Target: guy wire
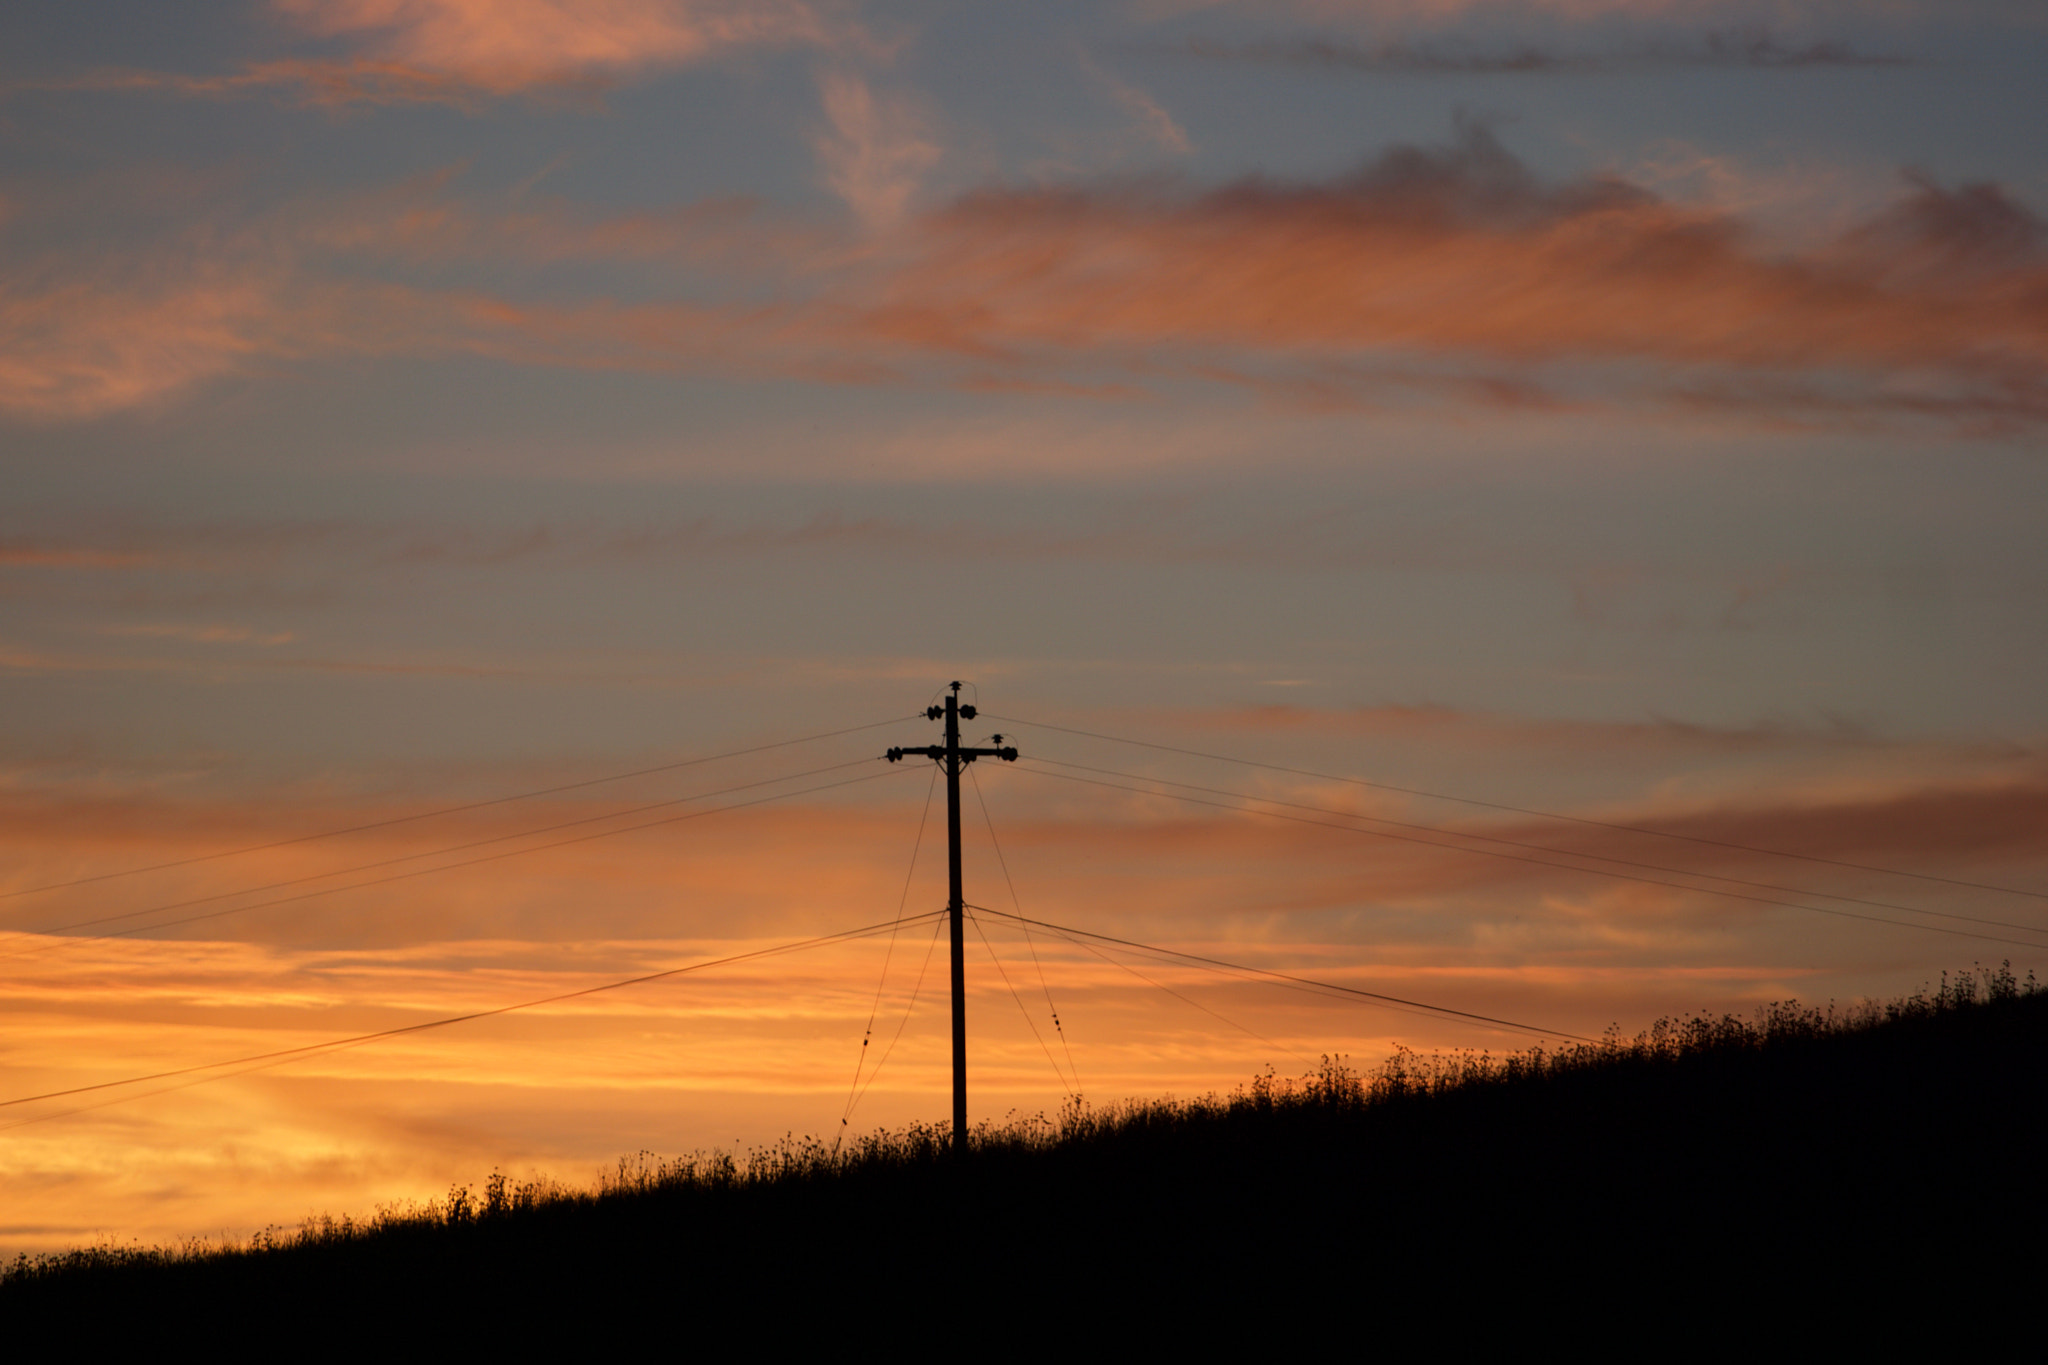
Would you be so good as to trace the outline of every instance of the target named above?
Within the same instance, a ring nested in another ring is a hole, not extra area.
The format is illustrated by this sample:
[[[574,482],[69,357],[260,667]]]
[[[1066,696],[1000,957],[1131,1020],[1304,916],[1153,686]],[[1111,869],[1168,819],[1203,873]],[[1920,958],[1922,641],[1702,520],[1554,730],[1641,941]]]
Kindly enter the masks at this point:
[[[1041,962],[1036,952],[1028,924],[1022,920],[1021,903],[982,791],[971,764],[968,770],[981,811],[1016,911],[1026,944],[1038,975],[1052,1021],[1067,1058],[1068,1073],[1073,1076],[1073,1089],[1079,1091],[1078,1075],[1056,1006],[1052,1000]]]
[[[888,947],[857,1059],[856,1072],[842,1111],[842,1129],[848,1126],[852,1104],[857,1090],[872,1034],[872,1028],[886,983],[897,935],[892,929],[888,942]],[[926,828],[939,770],[935,765],[928,788],[927,797],[923,806],[897,914],[897,923],[902,921],[914,875],[923,835]]]

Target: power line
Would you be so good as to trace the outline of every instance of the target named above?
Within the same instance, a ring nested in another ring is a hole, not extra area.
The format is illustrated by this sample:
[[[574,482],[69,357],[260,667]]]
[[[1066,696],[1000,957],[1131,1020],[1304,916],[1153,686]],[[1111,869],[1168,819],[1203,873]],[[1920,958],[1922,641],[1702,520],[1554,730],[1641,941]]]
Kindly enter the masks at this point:
[[[1771,883],[1590,853],[1575,849],[1530,843],[1440,826],[1396,820],[1390,818],[1214,788],[1162,778],[1136,775],[1057,760],[1035,757],[1029,761],[1112,776],[1125,777],[1192,790],[1414,830],[1528,850],[1686,876],[1790,894],[1813,895],[1844,902],[2033,933],[2048,933],[2047,927],[1926,909],[1921,907]]]
[[[1375,1001],[1376,1007],[1393,1012],[1439,1021],[1441,1017],[1427,1008],[1417,1007],[1413,1008],[1385,1001]],[[1273,983],[1283,989],[1308,995],[1312,998],[1325,1000],[1334,998],[1327,991],[1285,981]],[[1170,950],[1161,949],[1156,951],[1161,955],[1145,960],[1156,961],[1161,965],[1187,965],[1188,959]],[[1229,977],[1232,973],[1220,966],[1216,966],[1197,961],[1192,964],[1202,970]],[[1086,946],[1071,938],[1066,938],[1067,942],[1080,946]],[[1540,1033],[1536,1036],[1551,1036],[1546,1033]],[[1003,912],[990,911],[989,913],[998,914]],[[1020,930],[1025,927],[1020,923]]]
[[[1078,1075],[1056,1006],[1052,999],[1047,981],[1028,928],[1024,926],[1023,935],[1046,1001],[1051,1019],[1066,1055],[1068,1072],[1074,1077],[1074,1090],[1079,1088]],[[981,812],[1015,909],[1021,914],[1021,902],[994,827],[986,801],[972,767],[968,771]]]
[[[1034,925],[1066,935],[1074,935],[1185,960],[1214,968],[1226,969],[1274,979],[1300,986],[1338,992],[1409,1012],[1421,1011],[1433,1016],[1455,1017],[1542,1037],[1556,1037],[1592,1044],[1598,1040],[1566,1031],[1517,1022],[1293,975],[1207,957],[1043,921],[1031,920]],[[976,906],[979,911],[1001,915],[1006,913]],[[1004,916],[1022,920],[1023,916]]]
[[[863,758],[842,763],[614,811],[459,844],[331,870],[187,900],[35,930],[12,932],[48,935],[255,894],[444,855],[626,817],[650,811],[862,765],[873,760]]]
[[[1630,833],[1684,841],[1710,846],[2048,901],[2048,893],[1859,863],[1578,816],[1511,805],[1235,757],[1023,719],[990,716],[1010,724],[1034,725],[1053,731],[1178,754],[1421,797]]]
[[[122,937],[152,930],[165,929],[342,892],[361,889],[601,839],[885,778],[901,770],[891,768],[882,772],[673,816],[617,829],[598,832],[425,869],[416,870],[337,887],[322,888],[290,896],[97,935],[62,940],[0,957],[28,955],[73,944]]]
[[[735,963],[806,950],[831,943],[874,936],[902,924],[944,914],[936,911],[904,921],[900,919],[623,979],[537,999],[399,1027],[218,1062],[197,1065],[0,1101],[0,1108],[9,1108],[37,1102],[260,1063],[277,1064],[293,1059],[388,1038],[417,1033],[577,999]],[[38,1122],[64,1115],[49,1115],[27,1122]]]
[[[1304,1062],[1310,1059],[1189,997],[1146,976],[1127,964],[1112,957],[1074,935],[1092,938],[1104,937],[1049,924],[1042,921],[1030,921],[1050,930],[1093,955],[1189,1006],[1213,1017],[1231,1027]],[[976,906],[971,908],[1023,922],[1025,917]]]
[[[879,1010],[879,1003],[885,988],[897,936],[892,932],[884,962],[857,1058],[856,1070],[842,1113],[842,1128],[847,1126],[872,1037],[873,1024]],[[938,779],[938,770],[934,768],[921,814],[903,890],[899,898],[898,923],[902,920],[911,886]]]
[[[0,893],[2,900],[180,867],[487,808],[778,749],[846,735],[918,718],[914,716],[903,716],[829,732],[680,761],[474,802],[391,818],[177,860]]]
[[[1005,966],[982,928],[978,917],[968,914],[969,919],[998,969],[999,974],[1026,1022],[1028,1027],[1063,1087],[1069,1094],[1073,1094],[1073,1087],[1044,1043],[1042,1037],[1009,977]]]
[[[928,944],[928,949],[896,1030],[873,1070],[869,1074],[867,1081],[844,1115],[847,1119],[872,1088],[901,1038],[921,992],[921,988],[947,919],[951,917],[948,912],[931,912],[939,918],[934,921],[934,932]]]
[[[2041,951],[2044,944],[1949,928],[1764,897],[1712,887],[1697,886],[1462,845],[1442,843],[1421,838],[1253,808],[1242,807],[1175,792],[1165,792],[1054,772],[1035,766],[1026,770],[1054,779],[1155,796],[1227,810],[1459,852],[1679,890],[1807,911],[1814,913],[1989,941]],[[1256,801],[1261,798],[1237,794],[1241,800]],[[1142,782],[1149,779],[1121,773]]]

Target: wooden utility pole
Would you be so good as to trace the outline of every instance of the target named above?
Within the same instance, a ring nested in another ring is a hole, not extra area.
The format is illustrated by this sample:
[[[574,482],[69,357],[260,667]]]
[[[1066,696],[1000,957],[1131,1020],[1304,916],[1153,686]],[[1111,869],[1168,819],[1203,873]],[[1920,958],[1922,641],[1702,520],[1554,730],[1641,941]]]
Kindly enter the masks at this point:
[[[964,907],[959,780],[963,766],[984,755],[1014,762],[1019,756],[1017,748],[1000,746],[1001,735],[993,736],[999,747],[985,748],[963,747],[960,743],[959,721],[976,719],[976,707],[957,702],[962,683],[953,681],[943,706],[928,707],[927,719],[944,719],[944,745],[888,749],[886,757],[892,764],[908,756],[926,756],[940,763],[947,780],[951,959],[953,1118],[955,1150],[964,1151],[967,1139],[966,1064],[966,1035],[964,989]]]

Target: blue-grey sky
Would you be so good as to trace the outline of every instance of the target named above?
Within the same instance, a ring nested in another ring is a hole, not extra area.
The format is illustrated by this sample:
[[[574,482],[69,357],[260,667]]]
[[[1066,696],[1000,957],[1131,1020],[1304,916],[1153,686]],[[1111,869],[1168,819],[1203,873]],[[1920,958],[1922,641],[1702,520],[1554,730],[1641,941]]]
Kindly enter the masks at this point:
[[[1585,1033],[1683,1011],[1903,992],[1978,960],[2044,967],[2048,353],[2047,29],[2033,5],[1605,0],[1356,0],[1023,6],[646,0],[257,0],[172,6],[18,0],[0,22],[0,799],[9,1097],[546,994],[643,965],[879,920],[944,894],[929,855],[903,881],[926,784],[913,773],[676,827],[370,888],[82,943],[67,925],[523,832],[868,755],[886,732],[321,843],[27,895],[44,886],[911,713],[963,677],[1030,761],[980,775],[1027,912]],[[21,1196],[0,1245],[213,1231],[429,1192],[495,1163],[572,1175],[615,1154],[834,1127],[866,1016],[904,1010],[921,942],[763,976],[279,1071],[0,1132],[0,1174]],[[1116,967],[1054,944],[1043,966],[1091,1096],[1227,1085],[1267,1062],[1508,1039],[1174,978],[1229,1019],[1189,1011]],[[990,963],[976,967],[977,1115],[1054,1104],[1067,1092]],[[1056,761],[1381,819],[1355,835],[1082,783]],[[1690,836],[1671,840],[1082,739],[1051,724]],[[937,1113],[945,1075],[933,1015],[911,1012],[904,1057],[856,1122]],[[1388,840],[1389,820],[1578,853],[1571,872]],[[969,879],[986,899],[1008,884],[977,834]]]

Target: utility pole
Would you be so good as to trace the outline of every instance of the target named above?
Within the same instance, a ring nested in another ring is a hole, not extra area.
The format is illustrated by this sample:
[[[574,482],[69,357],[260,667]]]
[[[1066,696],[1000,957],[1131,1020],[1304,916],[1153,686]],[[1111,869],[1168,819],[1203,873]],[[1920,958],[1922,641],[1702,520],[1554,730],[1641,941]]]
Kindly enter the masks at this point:
[[[951,1002],[954,1150],[964,1152],[967,1140],[966,1064],[966,1034],[964,988],[964,908],[959,777],[965,765],[984,755],[1015,762],[1019,755],[1016,747],[1001,747],[1001,735],[994,735],[998,748],[963,747],[960,743],[959,721],[976,719],[976,707],[958,703],[962,682],[953,681],[943,706],[928,707],[927,719],[945,719],[944,744],[921,747],[891,747],[885,757],[893,763],[910,756],[926,756],[940,763],[947,782],[950,892],[949,911],[951,946]]]

